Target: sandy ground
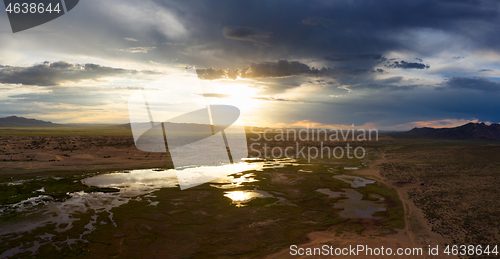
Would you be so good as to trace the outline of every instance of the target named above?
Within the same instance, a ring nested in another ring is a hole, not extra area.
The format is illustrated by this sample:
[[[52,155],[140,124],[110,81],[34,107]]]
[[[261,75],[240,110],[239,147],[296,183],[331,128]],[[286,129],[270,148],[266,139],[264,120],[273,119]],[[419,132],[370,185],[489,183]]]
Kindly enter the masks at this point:
[[[145,168],[172,168],[172,162],[166,153],[151,153],[138,150],[135,146],[132,137],[128,136],[92,136],[62,137],[26,137],[4,136],[0,138],[0,174],[5,175],[14,175],[36,173],[47,171],[69,172],[88,171],[99,171],[122,170]]]
[[[296,253],[288,248],[267,257],[267,259],[296,258],[338,258],[339,256],[343,258],[458,258],[455,256],[448,256],[443,253],[445,243],[452,243],[439,235],[431,231],[431,227],[425,219],[421,210],[414,206],[412,202],[408,199],[407,192],[408,188],[414,187],[419,183],[407,184],[399,184],[395,182],[386,181],[380,176],[378,166],[387,160],[383,155],[382,158],[371,164],[370,167],[356,171],[355,174],[379,181],[396,189],[405,207],[405,222],[406,228],[394,234],[383,236],[378,235],[380,226],[371,220],[367,219],[362,221],[365,230],[359,235],[355,233],[348,233],[336,234],[335,228],[324,231],[311,232],[307,235],[309,242],[302,244],[294,244],[298,246],[292,249],[304,248],[303,253],[307,252],[306,248],[322,248],[323,244],[337,248],[345,248],[354,247],[358,245],[367,246],[371,248],[391,248],[393,253],[396,253],[398,248],[423,248],[423,255],[413,255],[409,256],[405,255],[367,255],[363,252],[356,255],[317,255],[291,255]],[[439,246],[439,251],[438,255],[429,255],[428,247],[435,248]]]

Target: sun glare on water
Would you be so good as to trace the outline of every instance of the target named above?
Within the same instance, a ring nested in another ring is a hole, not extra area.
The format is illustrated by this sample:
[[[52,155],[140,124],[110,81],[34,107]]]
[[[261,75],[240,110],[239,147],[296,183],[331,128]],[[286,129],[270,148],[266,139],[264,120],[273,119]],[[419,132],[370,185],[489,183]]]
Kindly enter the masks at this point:
[[[252,192],[238,191],[232,191],[234,192],[229,192],[224,195],[225,196],[229,198],[234,202],[245,202],[254,197]]]

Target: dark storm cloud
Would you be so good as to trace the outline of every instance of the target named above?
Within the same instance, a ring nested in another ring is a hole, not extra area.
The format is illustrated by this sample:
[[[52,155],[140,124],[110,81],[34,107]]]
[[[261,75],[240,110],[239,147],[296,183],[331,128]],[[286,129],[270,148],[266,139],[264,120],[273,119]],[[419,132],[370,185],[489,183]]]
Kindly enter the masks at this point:
[[[315,68],[303,63],[296,61],[279,60],[278,62],[272,62],[254,63],[247,67],[240,69],[223,69],[205,68],[197,69],[197,71],[199,78],[211,80],[218,79],[235,79],[239,77],[242,78],[280,78],[294,76],[310,76],[325,77],[348,76],[354,76],[375,73],[380,73],[384,71],[380,69],[375,70],[362,68],[345,69],[331,68],[323,67],[319,69]]]
[[[307,120],[313,122],[320,122],[324,124],[361,125],[368,123],[374,123],[382,128],[411,122],[450,119],[474,120],[496,122],[500,121],[500,101],[500,92],[470,91],[466,89],[455,89],[447,88],[438,91],[422,86],[416,86],[404,91],[372,91],[358,94],[352,93],[341,98],[332,98],[332,102],[313,105],[287,106],[287,112],[293,115],[293,121]],[[282,118],[276,117],[277,122],[285,122]],[[329,112],[317,112],[319,108]],[[349,111],[347,112],[333,112],[335,111]]]
[[[326,60],[331,61],[349,61],[368,60],[385,60],[385,56],[384,58],[381,54],[356,54],[352,55],[344,54],[340,54],[338,55],[334,55],[325,57]]]
[[[326,72],[327,68],[318,69],[312,68],[305,64],[295,61],[288,62],[287,60],[281,60],[277,62],[267,62],[256,64],[252,64],[248,67],[233,70],[229,69],[215,69],[211,68],[205,69],[197,69],[198,76],[202,79],[234,79],[238,77],[243,78],[269,78],[284,77],[300,75],[319,75]]]
[[[143,73],[150,74],[156,72],[148,71],[129,70],[125,69],[108,67],[90,63],[88,64],[74,64],[63,61],[50,63],[51,62],[46,62],[28,67],[10,66],[2,66],[0,69],[0,83],[5,84],[15,84],[32,85],[47,86],[52,85],[54,86],[59,85],[64,82],[78,82],[84,80],[97,80],[104,77]]]
[[[413,69],[427,69],[431,66],[422,63],[418,63],[402,61],[395,61],[391,64],[387,65],[386,64],[385,67],[392,68]]]
[[[54,45],[51,35],[41,35],[35,44],[58,53],[81,54],[103,58],[163,63],[167,60],[199,67],[232,67],[236,64],[285,59],[291,60],[321,59],[326,56],[334,58],[347,53],[354,55],[373,53],[380,55],[393,51],[418,51],[419,45],[406,33],[421,29],[441,31],[472,40],[469,47],[499,49],[500,33],[491,30],[498,24],[498,6],[492,1],[459,2],[426,0],[408,1],[387,0],[373,1],[327,1],[319,0],[286,2],[257,0],[253,1],[228,1],[216,0],[209,2],[203,0],[185,1],[159,1],[143,0],[139,6],[132,0],[112,0],[106,1],[88,0],[87,4],[78,6],[79,10],[64,21],[47,24],[46,28],[66,32]],[[124,40],[124,38],[136,39],[151,50],[138,49],[137,42]],[[135,55],[115,50],[144,51]],[[2,40],[0,48],[11,46],[10,42]],[[182,42],[186,45],[172,46],[166,42]],[[116,7],[113,12],[106,12],[104,7]],[[244,44],[245,41],[260,44]],[[88,48],[97,44],[102,47]],[[102,50],[110,45],[114,48]],[[267,48],[257,48],[265,44]],[[433,52],[432,48],[424,51]],[[425,52],[418,57],[425,57]]]
[[[231,27],[227,26],[223,28],[223,36],[229,39],[256,42],[263,42],[269,38],[270,36],[270,32],[266,32],[255,28],[245,27]]]
[[[347,53],[358,55],[365,53],[375,53],[381,55],[393,51],[417,51],[421,57],[431,56],[435,48],[422,49],[416,42],[412,33],[422,30],[456,35],[471,40],[471,48],[490,48],[499,49],[497,43],[489,38],[500,38],[499,34],[490,30],[498,24],[498,6],[492,1],[478,1],[473,4],[466,2],[440,1],[429,0],[409,1],[384,0],[380,1],[321,1],[289,2],[285,12],[281,1],[236,1],[202,5],[212,11],[196,12],[204,22],[196,25],[206,44],[203,49],[206,53],[211,49],[219,56],[231,60],[259,62],[263,60],[278,60],[317,59],[327,56],[337,60]],[[234,24],[240,24],[246,27],[225,27],[232,29],[223,35],[236,39],[254,41],[271,35],[266,42],[270,47],[263,50],[248,44],[244,45],[229,41],[221,41],[216,37],[220,32],[221,26],[230,26]],[[215,66],[211,64],[203,64],[204,67]],[[413,64],[408,64],[407,68],[413,68]],[[259,15],[247,15],[252,12]],[[223,64],[229,67],[234,64]],[[321,25],[328,22],[328,26]]]
[[[346,0],[275,1],[259,0],[247,1],[197,0],[149,1],[113,0],[105,1],[89,0],[78,6],[77,12],[34,29],[65,33],[39,33],[35,40],[27,34],[1,37],[0,53],[3,58],[13,51],[35,56],[67,55],[70,61],[83,57],[148,65],[151,61],[172,66],[182,64],[199,67],[200,77],[206,79],[241,78],[265,78],[259,81],[271,82],[263,96],[300,86],[311,79],[301,77],[326,77],[353,91],[342,98],[331,98],[336,102],[331,104],[300,105],[289,109],[294,118],[336,124],[362,123],[377,121],[391,125],[420,120],[451,118],[475,118],[481,120],[500,121],[497,83],[486,79],[474,78],[453,78],[441,85],[441,91],[434,90],[433,86],[406,86],[397,80],[382,82],[374,80],[374,70],[387,75],[396,70],[391,69],[381,70],[379,62],[392,53],[404,53],[426,60],[447,61],[442,55],[434,55],[448,49],[452,50],[448,59],[455,61],[472,57],[471,53],[500,52],[499,6],[497,1],[390,0],[370,1]],[[89,70],[84,66],[80,71],[67,64],[59,64],[52,68],[18,67],[0,66],[0,82],[48,85],[121,75],[132,73],[119,69],[102,67]],[[410,69],[405,74],[420,72],[428,66],[418,59],[408,60],[397,64],[391,60],[391,68]],[[55,95],[78,102],[75,96],[57,89]],[[136,54],[117,50],[140,51],[140,45],[152,48]],[[19,103],[25,98],[44,100],[41,96],[18,96]],[[0,24],[0,30],[9,31],[8,23]],[[472,73],[491,64],[480,64]],[[317,62],[319,67],[315,68],[305,62]],[[0,12],[0,16],[7,20],[6,13]],[[133,38],[139,41],[128,41],[123,38]],[[179,46],[167,43],[178,42]],[[467,48],[460,49],[463,43]]]
[[[402,82],[400,81],[404,78],[400,76],[396,76],[396,77],[387,78],[385,79],[381,79],[374,81],[375,83],[384,84],[392,84]]]
[[[419,87],[419,85],[408,85],[400,84],[403,78],[404,77],[398,76],[389,78],[376,80],[371,78],[368,82],[355,83],[346,85],[345,87],[351,90],[382,90],[388,92],[413,90]]]
[[[334,22],[334,20],[333,19],[314,17],[310,17],[312,18],[307,18],[303,20],[302,19],[302,24],[305,25],[311,26],[322,25],[326,26]]]
[[[309,105],[305,103],[299,106],[287,105],[283,102],[286,107],[285,111],[290,115],[273,118],[278,122],[285,123],[304,120],[326,124],[361,125],[368,123],[374,123],[381,127],[390,127],[396,125],[420,121],[453,119],[460,120],[475,120],[496,122],[500,121],[500,102],[496,101],[500,98],[500,83],[484,78],[452,78],[436,85],[407,85],[401,76],[378,80],[372,79],[357,83],[351,83],[341,84],[344,89],[352,90],[347,93],[330,93],[335,89],[335,85],[330,86],[324,93],[332,98],[330,102],[323,102]]]
[[[328,73],[328,68],[317,69],[313,67],[309,67],[308,65],[295,61],[288,62],[287,60],[281,60],[277,62],[268,62],[257,64],[252,64],[249,69],[242,73],[244,78],[257,78],[280,77],[285,77],[297,75],[318,75]]]
[[[395,91],[403,91],[412,90],[419,86],[415,85],[406,85],[402,86],[396,85],[387,84],[373,83],[365,83],[361,84],[357,84],[348,86],[349,90],[388,90],[392,92]]]
[[[112,0],[106,1],[88,0],[85,5],[79,5],[77,12],[61,21],[46,24],[44,28],[56,31],[65,31],[56,42],[49,34],[38,36],[36,42],[23,41],[24,48],[32,47],[63,54],[74,55],[82,54],[94,57],[163,63],[167,60],[176,60],[180,63],[201,67],[232,67],[237,62],[258,62],[285,59],[291,60],[316,59],[348,53],[358,54],[369,53],[384,54],[391,51],[412,51],[433,52],[433,48],[420,50],[412,36],[405,33],[423,29],[449,33],[470,41],[470,49],[485,48],[499,50],[500,35],[497,30],[499,6],[493,1],[477,1],[469,2],[426,0],[407,1],[391,0],[369,1],[327,1],[319,0],[286,2],[257,0],[253,1],[228,1],[216,0],[209,2],[203,0],[185,1],[159,1],[143,0],[140,6],[133,0]],[[124,53],[115,49],[137,51],[137,42],[124,39],[135,39],[152,49],[139,55]],[[243,44],[237,41],[264,42],[270,47],[258,50],[254,44]],[[17,42],[1,39],[0,48],[6,49]],[[182,42],[187,44],[173,47],[165,42]],[[111,6],[114,12],[104,11]],[[102,48],[114,46],[108,50]]]
[[[495,92],[500,90],[500,83],[492,81],[486,78],[480,78],[474,77],[470,78],[466,77],[454,77],[450,79],[445,83],[446,88],[453,89],[460,89],[473,90],[489,92]]]

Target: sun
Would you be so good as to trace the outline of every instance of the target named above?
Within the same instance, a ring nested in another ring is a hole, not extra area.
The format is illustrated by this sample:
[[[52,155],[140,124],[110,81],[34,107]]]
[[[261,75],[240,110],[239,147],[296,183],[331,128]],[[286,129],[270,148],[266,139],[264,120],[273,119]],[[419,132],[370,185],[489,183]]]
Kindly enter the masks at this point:
[[[259,106],[260,102],[259,100],[254,99],[250,96],[241,94],[236,94],[238,95],[231,95],[231,97],[229,97],[228,103],[235,106],[239,108],[242,113],[244,112],[248,112],[255,108]]]
[[[224,82],[219,82],[219,84],[210,84],[209,89],[205,89],[205,91],[222,94],[228,97],[224,98],[206,98],[209,104],[221,104],[232,105],[240,109],[241,113],[246,113],[250,112],[261,105],[261,101],[257,99],[253,98],[257,93],[260,89],[252,88],[246,84],[231,82],[232,83]]]

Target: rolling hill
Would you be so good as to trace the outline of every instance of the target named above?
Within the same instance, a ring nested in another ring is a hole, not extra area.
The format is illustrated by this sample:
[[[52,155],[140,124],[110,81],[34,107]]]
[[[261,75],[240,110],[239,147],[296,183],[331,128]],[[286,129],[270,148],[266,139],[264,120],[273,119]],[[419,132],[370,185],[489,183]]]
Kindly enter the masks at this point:
[[[10,117],[0,118],[0,127],[55,127],[64,126],[60,124],[51,123],[53,122],[34,119],[30,119],[22,117],[12,116],[8,116]]]
[[[493,140],[500,139],[500,124],[495,124],[487,125],[484,123],[468,123],[461,126],[456,127],[452,128],[431,128],[427,127],[419,128],[414,128],[410,131],[398,133],[393,133],[389,135],[398,138],[415,138],[438,139],[464,140],[469,139],[478,139]]]

